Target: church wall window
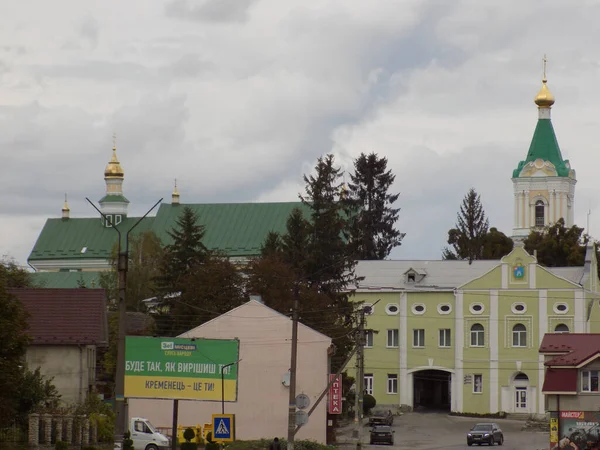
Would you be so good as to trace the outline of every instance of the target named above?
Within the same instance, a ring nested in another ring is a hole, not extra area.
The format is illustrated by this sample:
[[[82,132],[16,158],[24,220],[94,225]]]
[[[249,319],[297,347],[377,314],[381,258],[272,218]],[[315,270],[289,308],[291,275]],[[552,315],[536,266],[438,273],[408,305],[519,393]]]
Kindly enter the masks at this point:
[[[538,200],[535,205],[535,226],[538,227],[544,227],[545,225],[545,206],[543,201],[542,200]]]

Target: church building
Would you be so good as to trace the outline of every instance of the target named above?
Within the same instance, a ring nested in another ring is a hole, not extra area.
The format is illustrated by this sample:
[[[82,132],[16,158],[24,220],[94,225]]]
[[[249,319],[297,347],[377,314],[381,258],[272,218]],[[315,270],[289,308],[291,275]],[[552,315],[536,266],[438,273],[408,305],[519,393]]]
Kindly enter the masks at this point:
[[[115,246],[119,243],[115,226],[124,236],[141,218],[129,214],[130,201],[124,195],[125,172],[118,158],[116,144],[112,147],[112,156],[104,171],[106,189],[105,194],[99,201],[99,214],[90,206],[84,213],[85,217],[71,217],[72,212],[65,197],[61,218],[48,218],[27,260],[36,271],[33,276],[35,282],[43,287],[70,288],[83,284],[89,287],[98,287],[99,273],[113,268],[111,259]],[[307,209],[301,202],[260,203],[181,203],[179,191],[176,184],[169,202],[161,203],[155,215],[150,215],[139,222],[132,235],[153,231],[165,246],[171,242],[170,231],[177,226],[176,221],[186,205],[196,213],[199,223],[205,227],[203,243],[208,249],[220,251],[236,263],[244,264],[248,259],[259,255],[261,247],[269,231],[285,233],[288,217],[294,208]]]
[[[567,227],[571,227],[574,223],[574,200],[576,179],[575,172],[572,168],[569,161],[563,159],[551,120],[551,108],[555,101],[554,97],[547,87],[547,80],[544,74],[541,89],[535,99],[535,103],[538,107],[538,120],[526,159],[519,162],[518,166],[513,172],[512,178],[514,191],[514,219],[513,238],[517,240],[526,238],[532,228],[542,228],[554,223],[563,218]]]
[[[507,414],[517,416],[543,415],[547,409],[546,399],[542,391],[545,370],[543,356],[537,352],[546,333],[600,333],[600,298],[597,260],[594,248],[588,247],[583,267],[544,267],[522,247],[522,241],[532,229],[540,229],[563,218],[567,226],[572,226],[576,177],[569,161],[563,159],[549,115],[554,101],[544,76],[541,89],[535,99],[538,110],[538,120],[526,158],[518,164],[512,175],[515,203],[513,236],[515,249],[499,260],[451,261],[429,260],[359,261],[355,273],[363,279],[354,287],[353,300],[372,306],[366,320],[364,383],[365,392],[374,396],[378,405],[396,409],[420,410],[429,409],[481,414]]]

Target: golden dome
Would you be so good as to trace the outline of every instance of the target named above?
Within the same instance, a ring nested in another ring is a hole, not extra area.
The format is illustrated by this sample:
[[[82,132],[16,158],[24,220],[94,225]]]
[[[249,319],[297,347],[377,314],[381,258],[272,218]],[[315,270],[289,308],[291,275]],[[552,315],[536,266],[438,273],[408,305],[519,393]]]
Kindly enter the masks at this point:
[[[63,212],[68,211],[70,211],[70,209],[68,205],[67,196],[65,193],[65,199],[62,210]]]
[[[107,165],[104,174],[106,178],[124,178],[124,172],[117,157],[116,152],[116,147],[113,147],[113,151],[112,156],[110,161]]]
[[[534,101],[539,108],[550,108],[555,102],[555,98],[549,90],[547,86],[547,80],[545,77],[542,81],[542,86],[540,90],[536,96]]]

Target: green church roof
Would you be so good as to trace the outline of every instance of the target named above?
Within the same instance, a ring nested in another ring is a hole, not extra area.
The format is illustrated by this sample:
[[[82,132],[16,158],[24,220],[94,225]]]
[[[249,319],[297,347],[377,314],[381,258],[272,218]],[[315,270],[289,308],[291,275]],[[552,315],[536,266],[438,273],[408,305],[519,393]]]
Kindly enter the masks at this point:
[[[570,168],[568,164],[568,160],[563,160],[559,145],[553,127],[551,120],[547,119],[539,119],[536,126],[527,156],[526,160],[519,162],[518,168],[513,171],[513,178],[518,178],[522,170],[525,165],[538,159],[552,163],[556,169],[558,177],[569,177],[570,172]]]
[[[161,204],[155,217],[148,217],[141,222],[135,230],[134,235],[151,229],[161,240],[166,245],[172,242],[168,232],[176,226],[175,222],[184,207],[188,206],[194,210],[198,216],[200,224],[204,225],[206,230],[203,242],[208,248],[222,251],[230,257],[246,257],[258,255],[268,233],[272,231],[281,233],[285,233],[287,220],[292,210],[296,207],[303,209],[308,216],[307,208],[299,202],[287,202],[283,203],[237,203],[215,204],[191,204],[185,205]],[[71,265],[78,260],[84,263],[85,261],[110,258],[113,247],[117,242],[117,234],[113,229],[104,227],[99,217],[92,218],[48,219],[28,259],[35,266],[36,261],[61,260],[69,260]],[[139,219],[135,217],[126,217],[118,228],[126,231]]]
[[[109,194],[110,195],[106,195],[98,202],[102,203],[106,202],[123,203],[130,203],[128,199],[124,196],[123,195]]]

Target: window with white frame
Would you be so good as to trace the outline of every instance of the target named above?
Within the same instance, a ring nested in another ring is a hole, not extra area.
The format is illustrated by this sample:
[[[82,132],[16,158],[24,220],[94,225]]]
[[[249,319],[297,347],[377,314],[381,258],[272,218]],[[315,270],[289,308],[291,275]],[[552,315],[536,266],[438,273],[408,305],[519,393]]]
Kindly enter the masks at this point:
[[[364,347],[369,348],[373,347],[374,334],[372,330],[369,330],[365,332],[365,343]]]
[[[424,347],[424,343],[425,331],[424,329],[414,329],[413,332],[413,347]]]
[[[399,330],[397,329],[388,329],[387,332],[387,342],[386,346],[392,348],[397,348],[399,345]]]
[[[387,394],[397,394],[398,392],[398,375],[396,374],[388,374],[387,377]]]
[[[373,393],[373,386],[374,378],[373,374],[365,374],[364,377],[364,393],[367,394],[372,395]]]
[[[567,325],[563,323],[556,325],[556,326],[554,330],[555,333],[569,333],[570,331],[568,325]]]
[[[476,323],[471,326],[470,333],[470,347],[484,347],[485,343],[485,331],[483,325],[479,323]]]
[[[581,392],[599,392],[599,371],[587,370],[583,370],[585,371],[581,371]]]
[[[483,374],[474,374],[473,377],[473,393],[483,393],[482,375]]]
[[[527,347],[527,330],[524,324],[518,323],[513,326],[512,334],[513,340],[512,347]]]
[[[451,330],[449,329],[439,329],[439,347],[451,347]]]

